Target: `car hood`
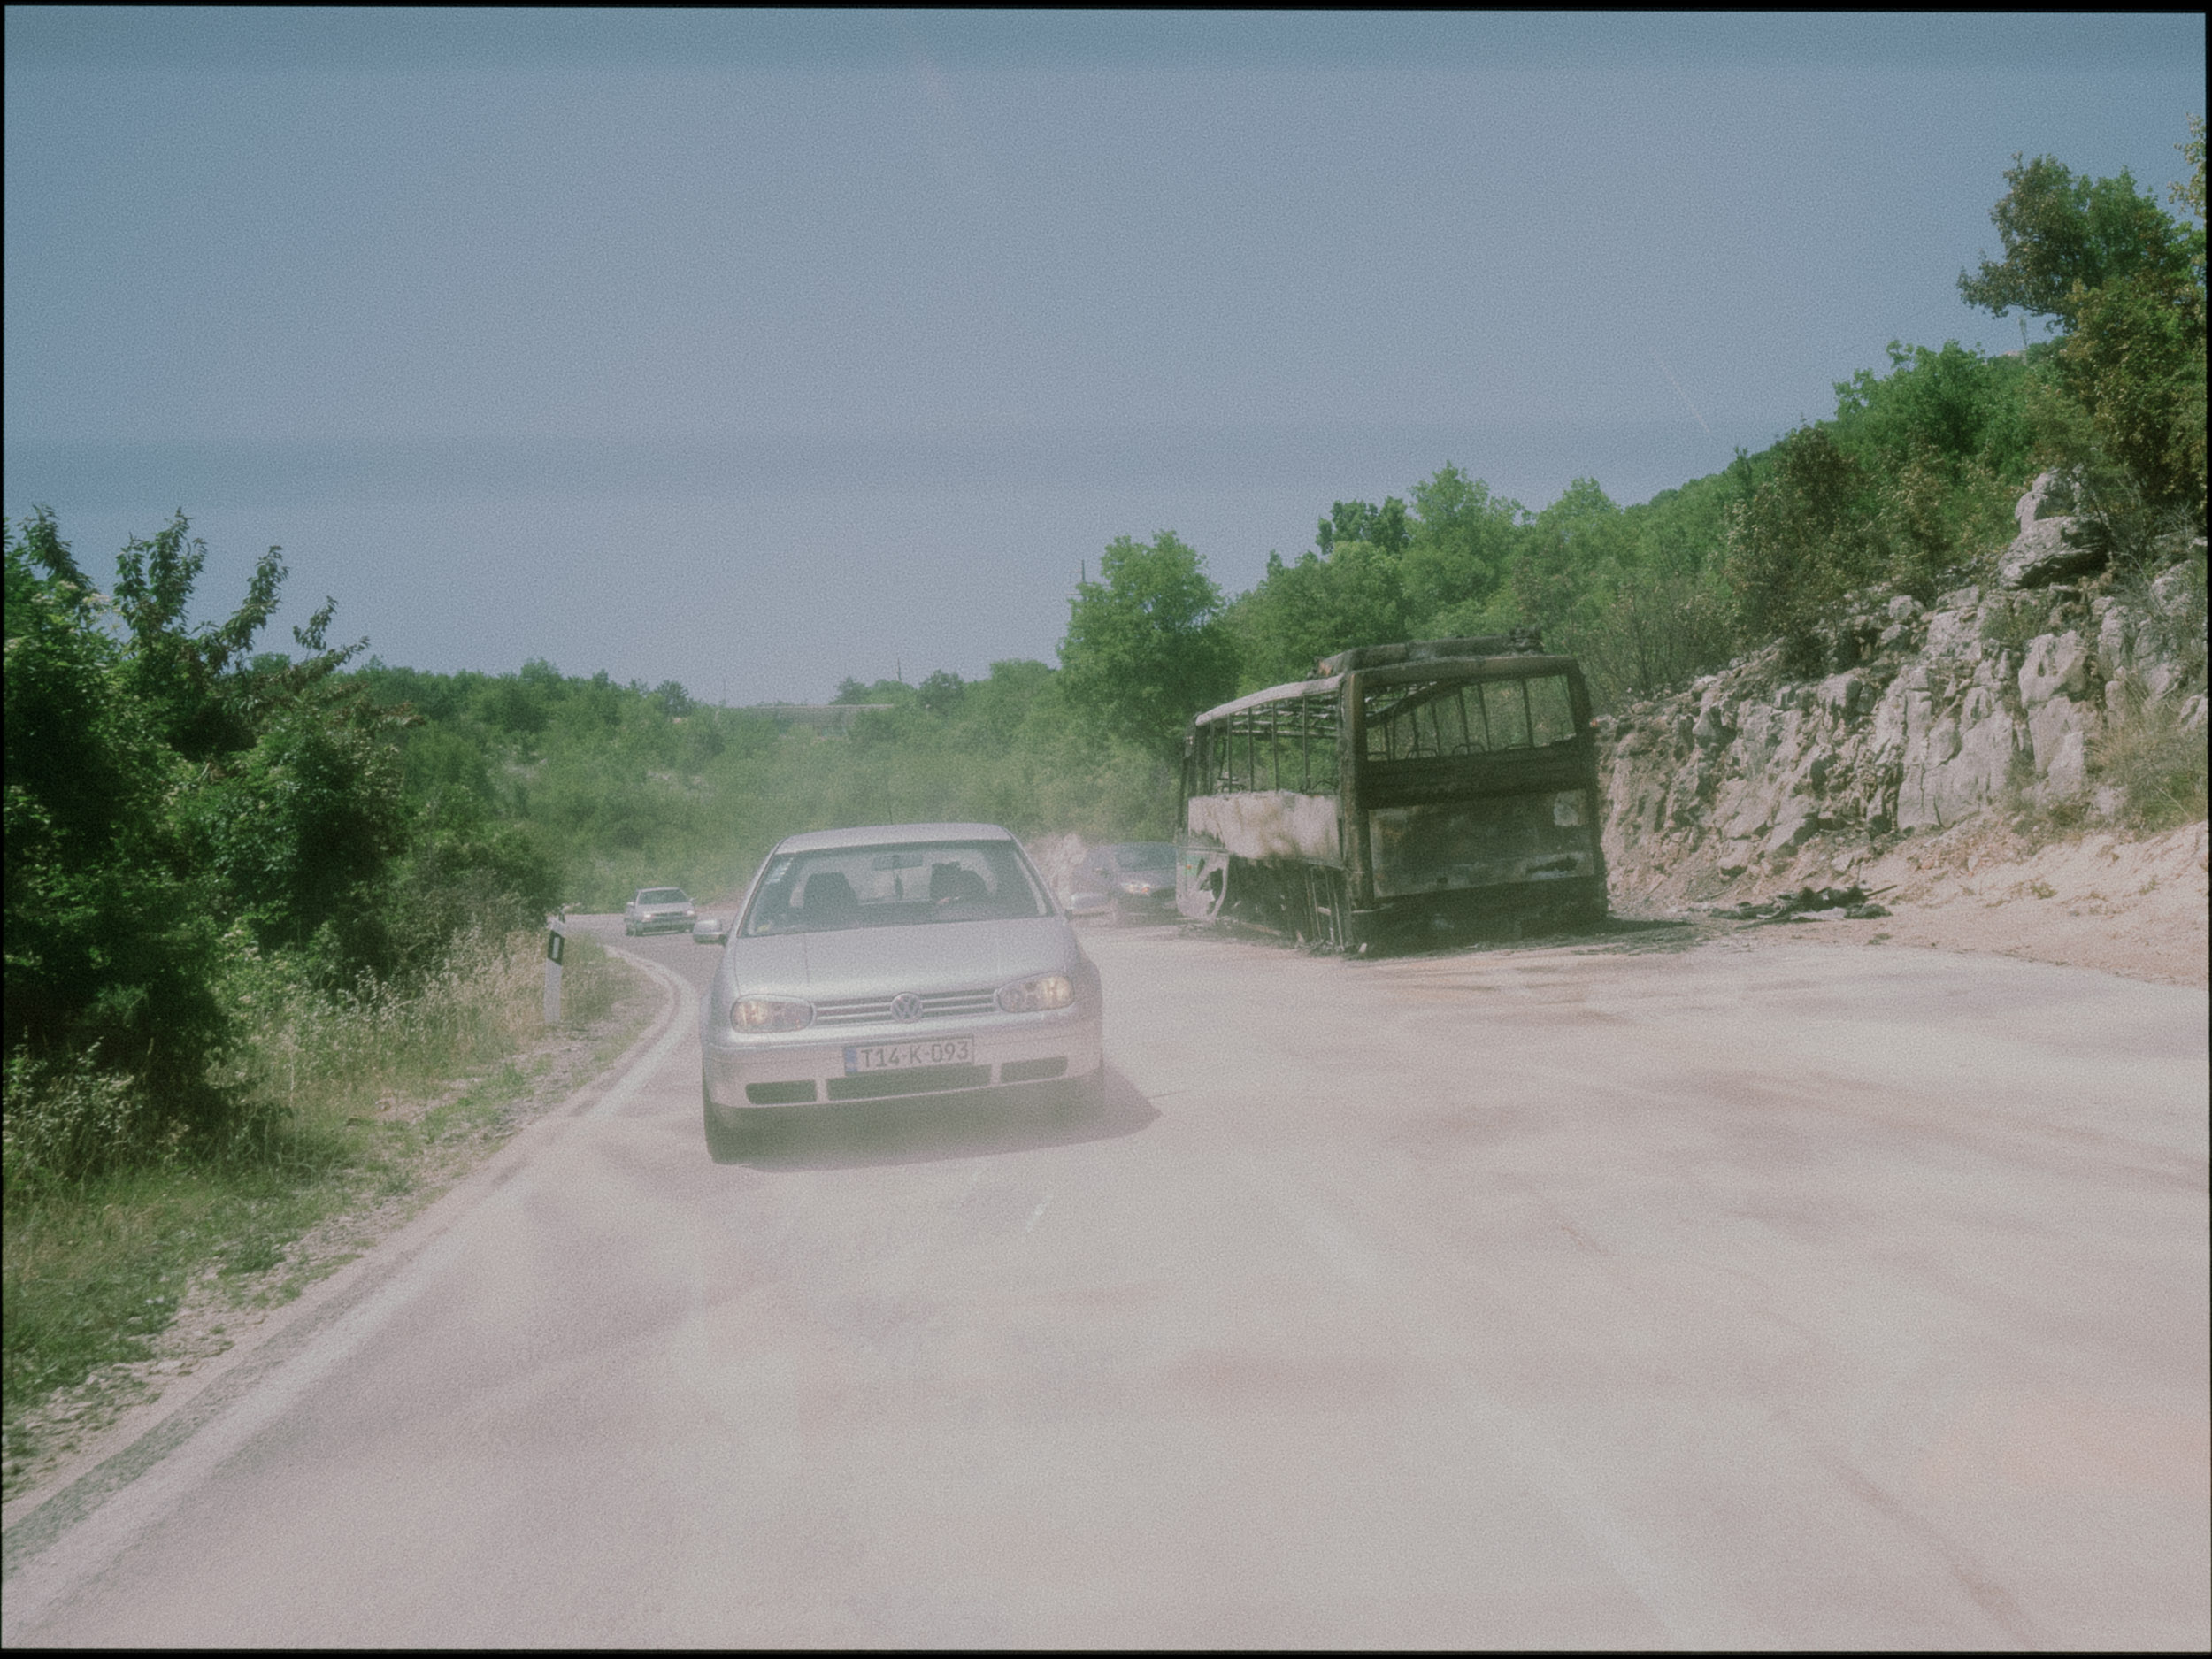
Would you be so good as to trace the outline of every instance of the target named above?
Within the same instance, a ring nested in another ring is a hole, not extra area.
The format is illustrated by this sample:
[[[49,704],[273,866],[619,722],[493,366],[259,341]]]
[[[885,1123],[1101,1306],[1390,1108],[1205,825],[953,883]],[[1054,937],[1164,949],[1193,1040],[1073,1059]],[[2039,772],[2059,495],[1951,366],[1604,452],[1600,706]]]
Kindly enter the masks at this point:
[[[1057,917],[1011,921],[943,923],[902,927],[864,928],[736,940],[726,953],[721,973],[730,992],[795,992],[814,998],[991,988],[1029,973],[1070,970],[1077,955],[1072,936]]]

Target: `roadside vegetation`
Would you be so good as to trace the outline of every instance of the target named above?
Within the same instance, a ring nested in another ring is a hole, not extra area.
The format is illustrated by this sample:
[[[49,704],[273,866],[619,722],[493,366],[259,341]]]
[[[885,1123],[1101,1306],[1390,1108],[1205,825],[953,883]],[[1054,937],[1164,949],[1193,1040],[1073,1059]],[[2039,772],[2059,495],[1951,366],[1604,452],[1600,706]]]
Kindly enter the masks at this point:
[[[334,996],[304,981],[283,957],[252,959],[238,991],[248,1031],[217,1080],[261,1106],[251,1128],[213,1151],[181,1141],[134,1159],[93,1156],[67,1141],[129,1119],[131,1083],[87,1065],[58,1071],[20,1056],[9,1065],[4,1317],[0,1333],[6,1390],[4,1481],[11,1494],[48,1436],[26,1418],[54,1390],[73,1388],[101,1366],[145,1359],[188,1298],[242,1309],[288,1298],[349,1256],[299,1251],[299,1240],[334,1218],[382,1204],[422,1202],[515,1126],[514,1110],[538,1083],[526,1056],[541,1038],[541,936],[534,930],[496,940],[475,934],[455,942],[435,972],[409,987],[372,983]],[[594,940],[579,934],[566,951],[563,1026],[575,1034],[604,1022],[627,981]]]
[[[186,618],[205,554],[181,518],[123,550],[105,593],[82,570],[50,514],[40,512],[6,535],[5,1106],[0,1126],[5,1238],[0,1268],[0,1365],[11,1466],[25,1454],[17,1427],[38,1398],[108,1361],[142,1355],[203,1268],[261,1271],[307,1226],[408,1175],[419,1138],[495,1102],[483,1080],[523,1049],[541,1014],[535,968],[555,874],[522,827],[442,820],[417,810],[401,788],[409,713],[380,707],[345,670],[355,649],[327,643],[328,607],[296,634],[294,654],[255,650],[285,579],[277,550],[260,560],[242,603],[220,621],[193,627]],[[454,1093],[427,1129],[379,1120],[379,1102]],[[611,966],[585,948],[572,1013],[604,1007]]]
[[[2193,119],[2174,213],[2128,178],[2082,179],[2049,157],[2014,164],[1993,214],[2001,252],[1958,280],[1970,303],[2046,319],[2055,336],[2012,353],[1892,344],[1886,364],[1837,384],[1834,413],[1640,504],[1620,505],[1590,478],[1533,511],[1452,463],[1383,502],[1334,501],[1312,543],[1232,597],[1173,532],[1115,540],[1074,598],[1058,664],[1002,660],[983,678],[843,683],[838,701],[877,705],[833,738],[774,714],[703,705],[680,687],[571,676],[540,660],[506,675],[422,673],[330,643],[326,605],[282,652],[257,649],[286,574],[273,549],[227,618],[187,623],[204,552],[182,518],[124,549],[104,592],[42,511],[6,534],[6,1413],[105,1359],[142,1351],[193,1272],[241,1270],[407,1168],[408,1148],[490,1110],[535,1016],[535,928],[550,908],[614,909],[638,886],[678,881],[703,898],[733,891],[776,839],[796,829],[898,819],[973,818],[1100,839],[1171,833],[1179,733],[1191,713],[1244,691],[1312,674],[1317,658],[1356,643],[1534,628],[1586,664],[1601,708],[1654,696],[1778,640],[1794,669],[1819,668],[1823,618],[1854,592],[1938,593],[1991,578],[2024,485],[2047,468],[2108,563],[2090,586],[2194,595],[2177,623],[2201,681],[2206,509],[2203,124]],[[2147,695],[2115,713],[2091,762],[2146,829],[2204,815],[2205,744]],[[449,1094],[430,1117],[394,1118],[380,1101]],[[570,985],[612,984],[580,941]]]

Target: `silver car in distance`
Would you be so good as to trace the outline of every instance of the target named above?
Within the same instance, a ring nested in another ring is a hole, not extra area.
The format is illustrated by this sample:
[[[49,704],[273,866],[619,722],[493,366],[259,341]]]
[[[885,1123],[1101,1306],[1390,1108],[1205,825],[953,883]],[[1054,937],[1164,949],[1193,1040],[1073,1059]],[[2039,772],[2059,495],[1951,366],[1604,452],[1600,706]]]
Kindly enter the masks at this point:
[[[682,889],[674,887],[641,888],[625,908],[625,936],[665,931],[690,931],[697,918],[695,905]]]
[[[1099,975],[1016,839],[996,825],[943,823],[833,830],[788,836],[770,853],[749,889],[702,1007],[703,1112],[709,1148],[718,1160],[742,1156],[781,1109],[1010,1088],[1086,1108],[1099,1099],[1102,1083],[1102,1008]]]

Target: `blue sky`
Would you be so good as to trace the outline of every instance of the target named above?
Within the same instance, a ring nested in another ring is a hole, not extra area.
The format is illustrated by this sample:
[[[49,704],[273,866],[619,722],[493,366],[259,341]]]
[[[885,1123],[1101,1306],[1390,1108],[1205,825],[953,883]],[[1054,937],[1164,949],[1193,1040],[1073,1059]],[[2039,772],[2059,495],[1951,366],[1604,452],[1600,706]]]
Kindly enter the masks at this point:
[[[1832,386],[1899,340],[2017,347],[2019,326],[1962,307],[1955,278],[1996,242],[1986,216],[2015,150],[2163,189],[2204,83],[2200,17],[511,12],[48,8],[6,13],[5,512],[48,503],[91,569],[181,505],[210,543],[209,606],[232,603],[257,553],[281,542],[293,570],[288,623],[333,595],[342,631],[395,663],[503,671],[533,657],[738,701],[825,697],[837,680],[1053,655],[1076,571],[1115,535],[1178,530],[1233,593],[1306,545],[1331,500],[1400,493],[1449,460],[1534,508],[1587,474],[1623,502],[1645,498],[1832,409]]]

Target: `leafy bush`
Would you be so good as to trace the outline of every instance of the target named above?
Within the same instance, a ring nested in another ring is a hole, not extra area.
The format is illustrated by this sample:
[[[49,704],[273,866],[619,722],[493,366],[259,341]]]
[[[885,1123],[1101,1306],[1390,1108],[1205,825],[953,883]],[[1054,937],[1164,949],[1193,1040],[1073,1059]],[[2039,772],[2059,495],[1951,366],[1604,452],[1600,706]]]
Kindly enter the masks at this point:
[[[162,712],[134,695],[132,658],[103,626],[104,607],[60,539],[52,515],[40,511],[6,539],[5,1051],[55,1079],[73,1077],[85,1058],[137,1079],[183,1121],[217,1126],[228,1105],[206,1087],[206,1067],[235,1041],[235,1024],[219,991],[228,961],[206,880],[170,807],[190,777],[183,760],[165,741]]]
[[[531,833],[487,810],[494,788],[480,751],[450,741],[426,749],[411,792],[400,741],[420,717],[373,698],[368,684],[339,672],[358,649],[327,645],[328,605],[294,634],[301,659],[251,649],[274,608],[286,573],[276,549],[259,560],[242,603],[227,619],[192,629],[184,621],[207,552],[181,518],[121,551],[111,603],[85,576],[45,510],[6,532],[6,1054],[25,1065],[27,1167],[87,1167],[93,1138],[55,1125],[109,1120],[127,1099],[157,1102],[165,1125],[210,1148],[254,1123],[246,1096],[213,1080],[242,1038],[234,989],[246,946],[279,953],[326,990],[433,972],[455,939],[535,922],[560,885],[551,856]],[[546,719],[520,722],[555,743],[604,731],[624,697],[601,677],[572,695],[547,667],[532,664],[513,683]],[[102,1157],[146,1150],[148,1135],[105,1134]],[[120,1094],[82,1080],[87,1066],[129,1081]],[[471,708],[503,688],[471,682],[457,706]],[[677,701],[656,693],[662,726]]]
[[[1818,622],[1846,592],[1871,580],[1884,566],[1883,549],[1871,524],[1855,509],[1867,481],[1863,472],[1824,430],[1816,425],[1798,429],[1776,446],[1774,471],[1732,515],[1728,529],[1727,572],[1744,630],[1753,638],[1781,640],[1786,665],[1799,672],[1817,672],[1825,666]]]

